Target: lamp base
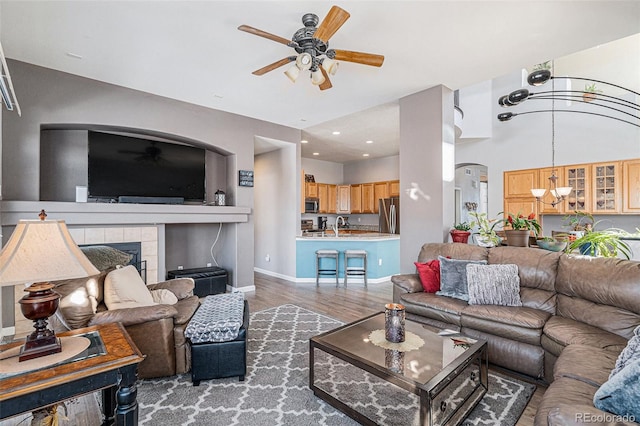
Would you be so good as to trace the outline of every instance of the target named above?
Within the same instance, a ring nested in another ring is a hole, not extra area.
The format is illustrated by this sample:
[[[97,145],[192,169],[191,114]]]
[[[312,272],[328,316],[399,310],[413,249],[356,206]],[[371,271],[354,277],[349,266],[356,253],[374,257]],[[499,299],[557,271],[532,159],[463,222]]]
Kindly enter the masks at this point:
[[[62,350],[60,339],[54,335],[46,337],[42,337],[30,340],[31,336],[27,337],[27,342],[20,348],[19,362],[28,360],[48,355],[61,352]]]

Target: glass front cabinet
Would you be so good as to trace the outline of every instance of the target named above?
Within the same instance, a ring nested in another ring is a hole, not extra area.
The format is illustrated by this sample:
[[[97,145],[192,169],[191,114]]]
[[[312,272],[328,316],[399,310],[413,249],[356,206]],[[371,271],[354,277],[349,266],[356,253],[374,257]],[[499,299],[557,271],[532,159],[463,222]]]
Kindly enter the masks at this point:
[[[609,163],[598,163],[592,165],[592,179],[593,187],[592,212],[595,214],[612,213],[621,213],[621,175],[619,162],[611,162]]]

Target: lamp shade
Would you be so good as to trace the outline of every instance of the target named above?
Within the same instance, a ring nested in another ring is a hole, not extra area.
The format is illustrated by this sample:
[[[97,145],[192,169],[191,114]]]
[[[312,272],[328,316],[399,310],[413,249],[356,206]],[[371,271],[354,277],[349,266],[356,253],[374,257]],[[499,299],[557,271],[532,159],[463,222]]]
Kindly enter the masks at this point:
[[[534,197],[538,198],[542,197],[546,193],[546,189],[542,188],[534,188],[536,189],[531,189],[531,192]]]
[[[6,245],[0,253],[0,286],[4,286],[45,281],[53,281],[91,276],[100,273],[83,253],[73,240],[63,220],[20,220]]]
[[[294,63],[286,72],[285,70],[285,75],[294,83],[295,83],[300,73],[300,69]]]
[[[321,71],[318,69],[311,73],[311,81],[313,85],[320,85],[324,83],[325,82],[325,78]]]

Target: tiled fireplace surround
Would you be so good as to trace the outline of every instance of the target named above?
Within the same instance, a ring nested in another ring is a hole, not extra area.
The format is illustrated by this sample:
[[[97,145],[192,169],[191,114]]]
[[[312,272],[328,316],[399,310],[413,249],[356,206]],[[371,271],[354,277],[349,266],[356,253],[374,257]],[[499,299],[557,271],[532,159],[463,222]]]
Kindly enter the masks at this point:
[[[160,281],[158,274],[158,230],[157,226],[116,226],[90,227],[68,226],[69,230],[77,245],[88,244],[119,243],[128,242],[140,242],[141,246],[141,259],[146,262],[147,284],[152,284]],[[25,318],[21,313],[19,309],[16,309],[15,316],[15,331],[16,335],[21,335],[29,333],[33,330],[33,322]],[[23,286],[19,285],[15,287],[14,295],[16,304],[23,296]]]

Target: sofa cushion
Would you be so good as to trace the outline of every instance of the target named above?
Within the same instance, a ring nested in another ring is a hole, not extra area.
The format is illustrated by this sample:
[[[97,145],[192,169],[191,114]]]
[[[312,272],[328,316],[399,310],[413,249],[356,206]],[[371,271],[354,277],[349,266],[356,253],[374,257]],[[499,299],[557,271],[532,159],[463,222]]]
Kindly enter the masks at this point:
[[[99,289],[102,289],[106,273],[102,273],[90,277],[64,280],[53,282],[55,286],[54,291],[60,295],[59,306],[58,310],[61,315],[58,317],[68,329],[74,329],[86,327],[93,316],[97,312],[98,298],[102,293]]]
[[[476,261],[472,260],[449,259],[439,255],[441,283],[440,290],[436,294],[441,296],[445,296],[455,298],[466,301],[469,299],[468,292],[467,276],[466,267],[470,264],[486,264],[486,260],[480,260]]]
[[[470,305],[461,312],[461,326],[470,328],[517,341],[534,345],[540,346],[540,340],[545,322],[551,316],[546,312],[524,307],[511,307],[492,305]]]
[[[616,361],[615,365],[610,374],[609,379],[622,370],[626,365],[635,360],[640,358],[640,325],[634,331],[634,336],[629,340],[627,345],[622,351]]]
[[[553,374],[554,380],[564,377],[572,378],[589,384],[595,387],[598,387],[608,380],[609,371],[615,363],[616,357],[616,352],[587,345],[579,344],[571,344],[564,349],[555,364]]]
[[[469,305],[491,305],[514,306],[522,306],[519,293],[519,285],[518,266],[513,264],[479,265],[470,263],[467,267],[467,276],[469,300]]]
[[[158,304],[164,304],[173,305],[178,302],[178,299],[174,293],[167,289],[157,289],[150,291],[153,301]]]
[[[460,315],[463,309],[468,306],[467,302],[453,298],[438,296],[432,293],[419,292],[417,293],[407,293],[400,296],[399,302],[405,306],[406,312],[411,313],[449,324],[460,326]]]
[[[156,305],[150,292],[134,266],[130,265],[125,267],[113,270],[105,277],[104,294],[105,304],[109,310]]]
[[[556,289],[559,294],[558,301],[558,314],[570,318],[610,331],[628,339],[632,337],[633,331],[640,323],[640,262],[624,260],[613,258],[596,258],[585,256],[575,256],[563,255],[560,259],[556,281]]]
[[[477,260],[487,260],[488,256],[488,249],[474,245],[457,243],[427,243],[422,246],[417,261],[423,263],[429,260],[436,259],[440,256],[448,257],[452,259]]]
[[[636,359],[629,363],[610,379],[601,386],[595,393],[593,401],[595,406],[600,409],[617,415],[636,419],[640,419],[640,387],[640,359]]]
[[[80,248],[85,255],[98,270],[103,271],[117,266],[126,265],[130,262],[133,256],[129,254],[108,246],[100,245],[93,245]]]
[[[422,263],[418,262],[414,262],[424,291],[430,293],[434,293],[440,290],[440,262],[436,259],[435,259]]]
[[[607,349],[619,353],[626,346],[627,340],[622,337],[590,325],[570,319],[558,316],[552,316],[546,323],[543,330],[544,335],[542,340],[542,344],[545,349],[559,356],[563,348],[571,344],[582,344],[597,348]],[[544,336],[550,341],[545,343]]]
[[[545,392],[539,404],[534,421],[534,425],[548,425],[547,419],[549,411],[559,405],[564,404],[575,406],[586,405],[593,405],[592,401],[597,388],[587,383],[567,377],[561,377],[551,383]]]

